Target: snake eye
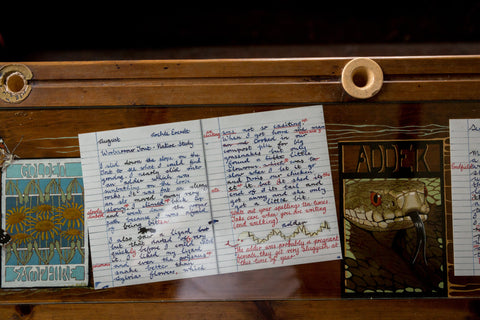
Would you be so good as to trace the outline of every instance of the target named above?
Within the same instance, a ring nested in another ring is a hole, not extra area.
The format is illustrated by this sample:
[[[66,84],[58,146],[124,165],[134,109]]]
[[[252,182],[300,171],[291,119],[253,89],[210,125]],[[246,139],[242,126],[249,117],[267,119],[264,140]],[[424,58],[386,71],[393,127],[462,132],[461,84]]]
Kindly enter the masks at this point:
[[[381,196],[379,193],[375,192],[371,192],[370,197],[371,203],[376,207],[380,205],[381,205],[382,201]]]

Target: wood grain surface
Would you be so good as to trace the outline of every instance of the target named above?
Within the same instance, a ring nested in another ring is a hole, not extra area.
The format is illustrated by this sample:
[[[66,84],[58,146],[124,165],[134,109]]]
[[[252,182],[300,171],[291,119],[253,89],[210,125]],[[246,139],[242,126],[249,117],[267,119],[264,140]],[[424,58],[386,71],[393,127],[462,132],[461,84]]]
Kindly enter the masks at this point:
[[[39,62],[23,63],[33,72],[33,80],[29,83],[33,89],[29,97],[22,102],[14,105],[0,101],[0,107],[37,107],[44,108],[74,106],[97,106],[192,105],[313,103],[350,102],[355,101],[343,91],[340,81],[340,74],[349,58],[305,58],[301,59],[244,59],[131,61],[91,62]],[[480,64],[478,56],[436,57],[385,57],[371,58],[382,67],[385,79],[383,89],[371,100],[381,102],[410,101],[478,100],[480,90]]]
[[[408,299],[406,300],[353,300],[349,301],[327,300],[295,301],[274,301],[264,300],[260,301],[176,302],[148,303],[133,303],[129,302],[115,303],[90,303],[23,305],[0,305],[0,318],[8,320],[19,320],[24,319],[47,320],[122,319],[228,319],[234,320],[241,319],[249,320],[262,319],[404,319],[436,319],[440,320],[463,319],[480,319],[478,301],[470,299],[460,299],[438,300],[425,299],[417,300]]]
[[[334,131],[343,125],[364,126],[360,138],[378,138],[368,130],[378,125],[397,128],[438,126],[444,129],[431,133],[428,138],[443,139],[448,147],[448,119],[453,118],[471,118],[480,116],[480,56],[446,57],[375,58],[385,72],[385,83],[378,95],[366,101],[355,101],[343,92],[339,79],[342,68],[349,59],[280,59],[193,61],[132,61],[67,63],[63,62],[25,63],[34,73],[31,95],[21,104],[0,103],[0,135],[11,149],[21,140],[16,152],[21,158],[79,157],[78,135],[81,133],[271,110],[323,103],[337,204],[339,197],[338,156],[337,143],[345,139]],[[449,151],[447,147],[445,163],[445,185],[447,224],[447,251],[450,298],[436,299],[369,300],[341,300],[341,263],[337,261],[164,282],[102,290],[83,288],[0,290],[0,319],[87,319],[94,309],[108,319],[120,319],[127,313],[134,319],[188,318],[195,319],[225,318],[234,319],[294,319],[303,317],[337,319],[431,317],[437,319],[480,318],[480,277],[454,277],[449,170]],[[396,130],[381,139],[417,139],[425,138],[414,132]]]

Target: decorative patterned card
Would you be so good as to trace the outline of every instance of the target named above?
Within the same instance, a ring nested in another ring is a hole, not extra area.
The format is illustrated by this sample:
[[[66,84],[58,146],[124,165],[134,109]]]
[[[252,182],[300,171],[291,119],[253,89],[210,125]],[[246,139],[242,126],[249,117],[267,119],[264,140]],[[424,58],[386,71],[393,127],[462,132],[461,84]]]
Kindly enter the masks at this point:
[[[388,141],[351,141],[339,143],[340,159],[340,188],[342,196],[341,203],[343,217],[345,258],[344,263],[344,297],[373,297],[446,296],[447,291],[445,239],[445,213],[443,165],[443,140],[390,140]]]
[[[2,173],[2,227],[11,237],[10,242],[3,246],[1,265],[1,285],[6,288],[35,287],[86,286],[88,282],[88,246],[84,215],[84,190],[80,159],[36,159],[34,160],[17,160]]]

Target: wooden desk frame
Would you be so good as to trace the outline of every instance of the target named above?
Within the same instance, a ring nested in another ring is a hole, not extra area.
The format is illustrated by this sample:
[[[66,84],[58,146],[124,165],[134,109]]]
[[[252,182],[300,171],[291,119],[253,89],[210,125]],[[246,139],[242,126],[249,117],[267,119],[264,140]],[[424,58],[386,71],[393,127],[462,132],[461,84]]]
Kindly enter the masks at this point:
[[[448,124],[449,113],[457,117],[477,117],[480,100],[480,56],[436,56],[432,57],[372,57],[380,66],[384,75],[383,85],[379,93],[367,100],[354,99],[345,92],[341,84],[342,69],[351,58],[261,59],[65,62],[42,62],[20,63],[31,70],[32,76],[25,77],[29,92],[23,101],[12,103],[0,100],[0,135],[11,145],[25,137],[17,152],[22,158],[64,157],[79,157],[77,134],[83,132],[161,123],[324,103],[328,135],[329,122],[359,121],[367,109],[378,113],[407,114],[405,119],[398,119],[397,124],[422,123],[427,116],[434,123]],[[414,314],[450,319],[454,316],[479,316],[480,278],[457,279],[449,269],[451,281],[450,299],[362,300],[342,300],[340,296],[340,262],[325,262],[312,267],[299,266],[293,269],[305,279],[319,275],[328,275],[311,286],[285,296],[280,292],[271,295],[268,290],[258,291],[254,284],[241,292],[222,290],[216,293],[201,295],[202,289],[215,291],[215,284],[237,278],[245,282],[252,275],[267,277],[268,271],[256,271],[237,276],[233,275],[208,277],[197,281],[186,280],[96,291],[91,288],[0,290],[0,317],[7,319],[45,319],[51,317],[81,319],[99,310],[115,319],[134,312],[133,318],[149,318],[177,316],[194,318],[213,317],[229,314],[231,318],[295,318],[307,314],[341,319],[372,317],[382,311],[408,317]],[[179,295],[175,290],[185,284],[200,287],[196,293]],[[452,263],[451,223],[447,229],[449,268]],[[366,119],[380,122],[379,116],[369,115]],[[338,186],[338,170],[334,170],[334,183]],[[332,160],[337,160],[337,155],[329,154]]]

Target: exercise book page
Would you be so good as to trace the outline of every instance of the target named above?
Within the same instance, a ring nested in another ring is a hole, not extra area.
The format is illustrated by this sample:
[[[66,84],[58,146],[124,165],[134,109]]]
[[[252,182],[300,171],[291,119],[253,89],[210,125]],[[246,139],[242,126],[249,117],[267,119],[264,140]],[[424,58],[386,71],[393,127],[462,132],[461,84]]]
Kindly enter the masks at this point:
[[[95,288],[101,288],[208,275],[218,273],[211,222],[211,216],[201,132],[199,121],[184,122],[99,132],[79,135],[85,187],[85,209],[91,243],[91,251]]]
[[[91,251],[95,288],[101,288],[216,274],[332,260],[342,258],[322,106],[315,106],[233,116],[90,133],[79,135],[85,188],[85,208],[91,243]]]
[[[340,259],[341,251],[326,135],[322,106],[314,106],[208,119],[202,121],[212,211],[215,221],[214,229],[220,273],[233,272]]]
[[[450,128],[451,162],[452,198],[453,234],[454,256],[454,268],[456,276],[473,276],[480,275],[480,119],[450,119]]]

